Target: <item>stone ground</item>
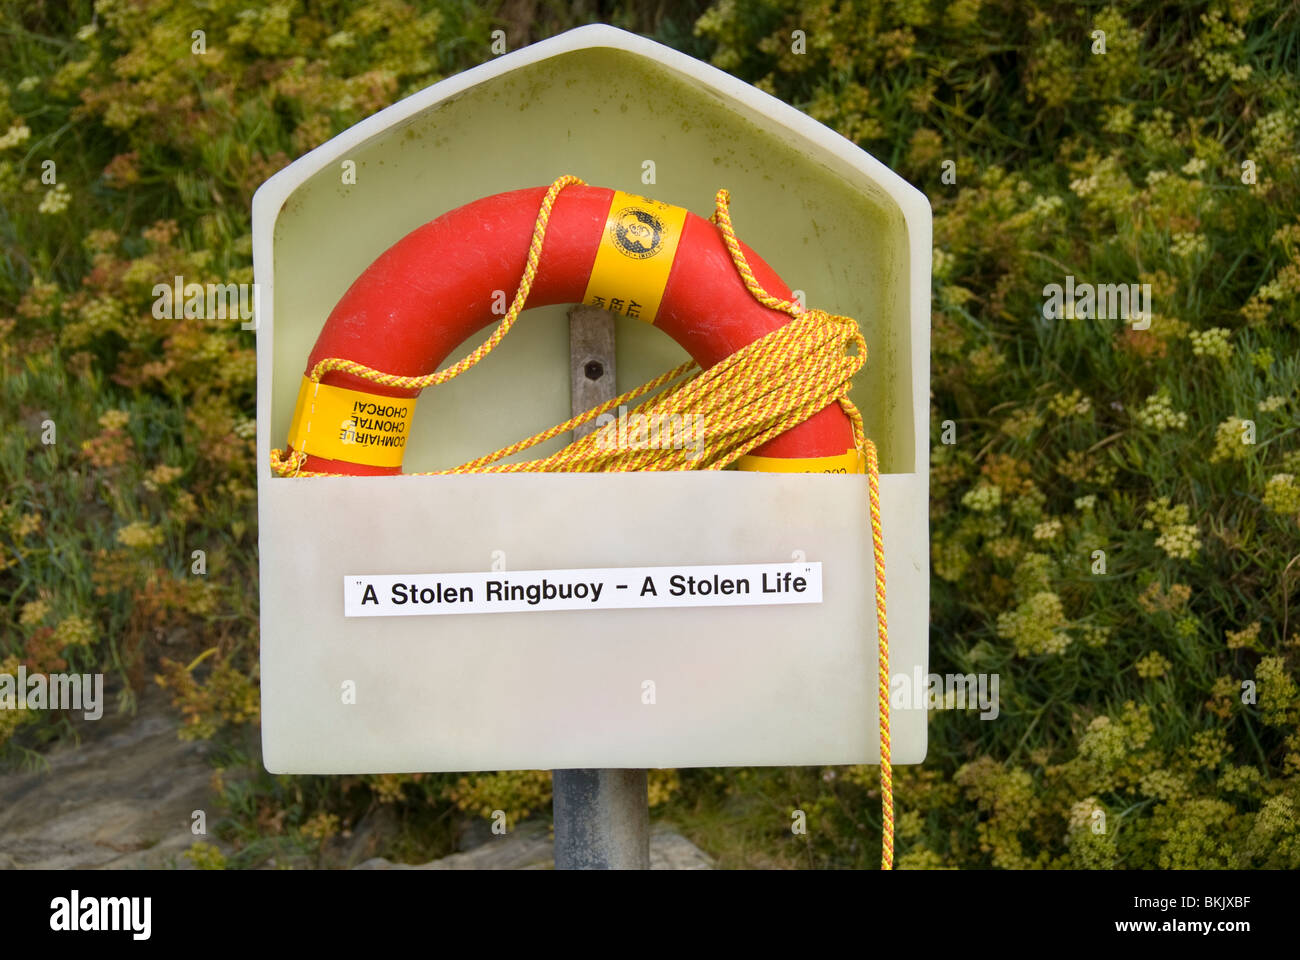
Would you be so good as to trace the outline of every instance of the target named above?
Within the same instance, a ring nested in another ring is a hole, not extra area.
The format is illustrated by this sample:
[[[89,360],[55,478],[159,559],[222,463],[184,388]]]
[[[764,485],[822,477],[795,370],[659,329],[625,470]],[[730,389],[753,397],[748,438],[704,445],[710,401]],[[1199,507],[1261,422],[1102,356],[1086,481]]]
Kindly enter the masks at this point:
[[[181,855],[197,838],[191,832],[193,810],[205,810],[210,825],[221,817],[211,783],[208,743],[182,741],[177,738],[175,715],[161,690],[152,688],[141,696],[136,717],[113,716],[111,697],[102,720],[81,725],[81,744],[59,744],[45,755],[47,769],[0,774],[0,869],[135,869],[189,867]],[[357,825],[341,861],[358,869],[553,869],[552,843],[548,821],[526,822],[505,836],[493,836],[484,824],[468,824],[459,841],[460,852],[422,865],[397,864],[373,855],[381,851],[393,828],[382,809]],[[651,869],[710,869],[713,861],[684,837],[661,824],[651,830]],[[211,834],[200,839],[231,852]]]
[[[476,838],[477,844],[470,849],[421,865],[396,864],[382,858],[372,858],[357,865],[354,869],[365,870],[407,869],[426,870],[518,869],[525,870],[554,869],[553,844],[549,822],[529,822],[521,825],[509,834],[488,839]],[[651,870],[685,869],[689,870],[712,869],[712,859],[683,836],[662,825],[652,827],[650,842]]]
[[[178,740],[175,719],[162,691],[154,687],[141,697],[136,717],[115,716],[113,699],[108,696],[103,719],[80,725],[81,745],[62,744],[47,752],[48,770],[0,775],[0,868],[157,868],[184,864],[179,857],[197,838],[191,833],[191,813],[202,808],[211,822],[218,818],[210,781],[212,770],[205,758],[209,744]],[[220,846],[210,835],[201,839]]]

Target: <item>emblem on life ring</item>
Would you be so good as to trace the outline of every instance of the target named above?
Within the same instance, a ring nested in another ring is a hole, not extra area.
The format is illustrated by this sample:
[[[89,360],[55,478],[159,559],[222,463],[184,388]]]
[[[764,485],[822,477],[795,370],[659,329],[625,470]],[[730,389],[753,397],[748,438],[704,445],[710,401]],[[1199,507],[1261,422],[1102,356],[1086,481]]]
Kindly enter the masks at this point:
[[[628,206],[618,212],[611,227],[611,236],[615,246],[622,254],[635,259],[644,259],[654,256],[662,249],[664,241],[664,226],[662,220],[652,212],[640,207]]]

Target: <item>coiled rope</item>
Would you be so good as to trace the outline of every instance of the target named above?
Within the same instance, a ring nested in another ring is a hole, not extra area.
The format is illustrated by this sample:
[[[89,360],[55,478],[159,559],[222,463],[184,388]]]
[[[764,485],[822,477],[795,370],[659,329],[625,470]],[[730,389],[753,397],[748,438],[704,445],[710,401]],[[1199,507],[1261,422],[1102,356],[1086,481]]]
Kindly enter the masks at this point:
[[[866,437],[861,414],[849,398],[852,380],[866,362],[866,344],[855,320],[770,295],[758,283],[737,240],[729,213],[730,192],[719,188],[711,221],[715,224],[747,289],[762,305],[789,314],[793,320],[700,372],[692,360],[626,393],[533,436],[453,468],[412,475],[425,476],[471,473],[556,472],[624,472],[650,470],[720,470],[836,401],[851,420],[856,449],[865,459],[869,486],[879,650],[878,712],[879,716],[882,817],[882,869],[892,869],[894,828],[890,741],[889,664],[878,460],[874,443]],[[329,372],[338,371],[391,387],[416,390],[445,383],[472,368],[496,348],[522,312],[538,269],[544,237],[556,196],[567,186],[585,182],[568,174],[551,183],[539,209],[523,275],[507,313],[486,341],[457,363],[428,375],[412,377],[389,374],[343,358],[323,358],[307,375],[316,384]],[[661,388],[666,388],[632,410],[662,424],[670,417],[700,417],[690,422],[701,424],[703,441],[699,449],[624,449],[611,436],[616,423],[594,431],[545,458],[509,463],[499,461],[571,430]],[[271,450],[271,468],[282,477],[334,477],[347,475],[303,470],[307,453]]]

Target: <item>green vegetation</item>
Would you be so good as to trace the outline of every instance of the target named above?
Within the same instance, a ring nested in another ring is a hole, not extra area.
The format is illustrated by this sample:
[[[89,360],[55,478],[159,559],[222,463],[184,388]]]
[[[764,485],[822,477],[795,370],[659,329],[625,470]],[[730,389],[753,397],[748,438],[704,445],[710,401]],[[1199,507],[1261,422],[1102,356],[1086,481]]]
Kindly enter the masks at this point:
[[[707,59],[812,114],[898,170],[930,196],[935,214],[932,411],[932,671],[1000,674],[1001,716],[934,710],[926,765],[895,770],[900,867],[1300,867],[1300,301],[1300,9],[1282,2],[1015,5],[967,0],[825,2],[720,0],[711,6],[625,4],[611,20]],[[0,302],[0,670],[110,670],[124,710],[149,683],[173,694],[181,734],[217,742],[224,816],[212,826],[234,855],[200,844],[188,857],[197,867],[247,866],[292,856],[323,863],[365,811],[391,804],[403,826],[393,857],[426,858],[449,850],[453,816],[503,809],[514,819],[547,810],[547,774],[271,778],[259,768],[252,337],[230,321],[155,319],[151,287],[176,275],[209,283],[251,282],[249,199],[259,183],[290,160],[383,106],[488,56],[491,29],[505,27],[513,45],[576,25],[577,15],[555,4],[519,26],[466,2],[101,2],[8,4],[0,21]],[[653,813],[678,823],[725,866],[873,867],[881,829],[875,767],[656,771]],[[1044,318],[1045,286],[1077,283],[1151,285],[1150,329],[1116,319]],[[0,711],[3,760],[27,763],[68,721]],[[808,813],[808,835],[790,834],[794,809]],[[205,31],[206,55],[192,54],[193,30]],[[207,574],[190,573],[201,546]],[[52,158],[58,183],[41,181]]]

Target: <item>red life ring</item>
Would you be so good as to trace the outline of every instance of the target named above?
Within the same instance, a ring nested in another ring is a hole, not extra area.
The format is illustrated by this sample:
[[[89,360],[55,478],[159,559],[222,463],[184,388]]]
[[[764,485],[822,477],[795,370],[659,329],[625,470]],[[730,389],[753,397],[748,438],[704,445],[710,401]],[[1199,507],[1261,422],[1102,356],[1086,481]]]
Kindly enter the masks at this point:
[[[790,315],[761,305],[747,290],[715,225],[685,210],[609,189],[574,185],[556,197],[527,307],[587,302],[653,323],[674,338],[704,369],[791,320]],[[378,257],[348,289],[330,314],[307,361],[307,372],[324,358],[339,357],[403,377],[432,373],[459,344],[483,327],[500,320],[501,291],[513,293],[525,263],[538,211],[548,187],[537,187],[498,194],[469,203],[415,229]],[[838,403],[834,403],[752,452],[763,460],[750,469],[821,472],[832,463],[856,462],[852,424]],[[363,413],[358,423],[401,431],[393,412],[420,391],[381,385],[335,369],[320,380]],[[308,455],[303,470],[360,475],[401,474],[401,449],[388,451],[388,465],[337,458],[353,448],[308,441],[298,429],[306,391],[300,395],[290,449],[295,439]],[[793,293],[758,255],[741,244],[759,284],[775,296],[789,300]],[[631,293],[614,297],[625,282]]]

